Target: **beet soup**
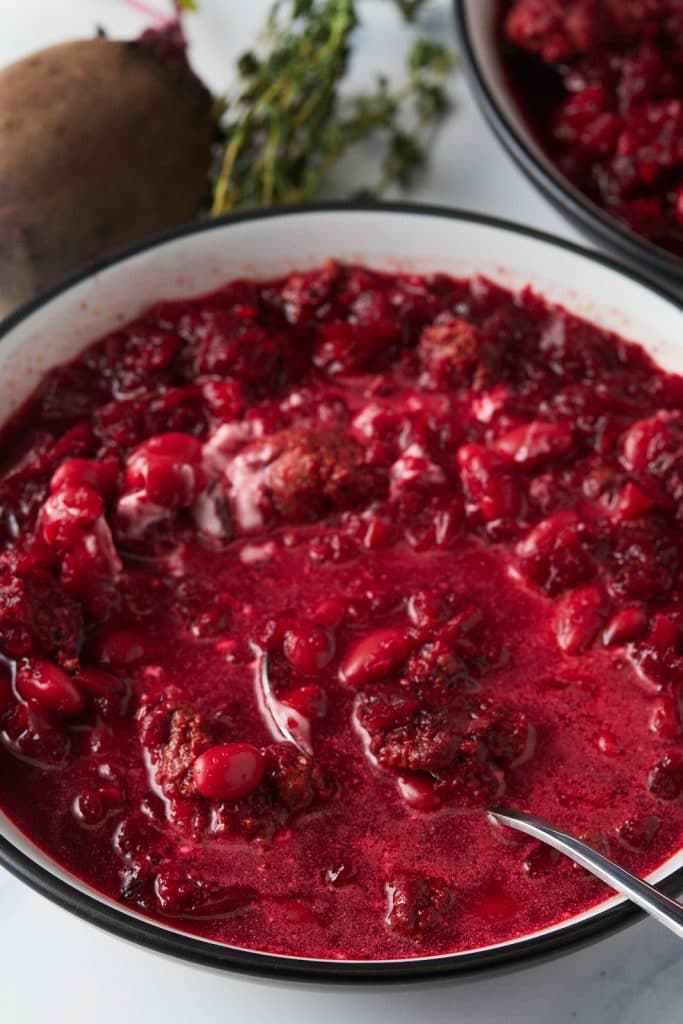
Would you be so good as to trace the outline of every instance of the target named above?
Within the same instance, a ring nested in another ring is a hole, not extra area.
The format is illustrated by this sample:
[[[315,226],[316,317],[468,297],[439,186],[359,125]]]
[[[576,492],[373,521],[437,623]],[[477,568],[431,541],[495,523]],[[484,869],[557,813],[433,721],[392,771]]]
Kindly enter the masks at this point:
[[[495,803],[543,815],[643,875],[683,846],[683,378],[660,370],[643,349],[525,291],[514,294],[487,280],[389,274],[331,263],[272,281],[237,280],[201,299],[159,304],[54,371],[2,431],[0,507],[0,808],[55,861],[121,905],[218,942],[309,957],[387,959],[454,952],[515,938],[589,908],[608,894],[607,887],[541,844],[490,823],[485,809]]]

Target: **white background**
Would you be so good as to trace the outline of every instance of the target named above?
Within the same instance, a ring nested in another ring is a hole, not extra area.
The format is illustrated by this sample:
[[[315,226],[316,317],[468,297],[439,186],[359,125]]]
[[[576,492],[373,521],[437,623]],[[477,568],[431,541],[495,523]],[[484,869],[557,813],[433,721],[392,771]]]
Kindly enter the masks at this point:
[[[683,948],[678,940],[653,923],[641,922],[612,937],[555,961],[492,979],[436,981],[398,988],[335,989],[251,980],[210,972],[155,956],[84,924],[30,891],[0,869],[0,1018],[4,1024],[98,1020],[98,1024],[227,1020],[239,1024],[283,1021],[295,1024],[340,1024],[353,1018],[354,1024],[430,1024],[437,1021],[464,1024],[572,1024],[576,1021],[606,1024],[679,1024],[683,1016]],[[454,109],[437,141],[433,162],[412,198],[496,214],[575,239],[579,236],[535,191],[500,148],[476,108],[462,76],[453,77]],[[0,65],[50,43],[90,34],[98,24],[113,35],[132,36],[146,23],[143,16],[121,0],[0,0]],[[229,86],[234,57],[249,45],[268,5],[261,0],[201,0],[202,13],[190,20],[193,64],[211,88],[220,92]],[[376,0],[361,0],[367,27],[357,36],[352,81],[361,86],[378,68],[389,72],[400,65],[404,36],[389,5]],[[330,194],[340,194],[373,179],[364,154],[338,172]],[[446,38],[452,30],[448,7],[436,3],[432,26]],[[148,1],[162,11],[163,0]]]

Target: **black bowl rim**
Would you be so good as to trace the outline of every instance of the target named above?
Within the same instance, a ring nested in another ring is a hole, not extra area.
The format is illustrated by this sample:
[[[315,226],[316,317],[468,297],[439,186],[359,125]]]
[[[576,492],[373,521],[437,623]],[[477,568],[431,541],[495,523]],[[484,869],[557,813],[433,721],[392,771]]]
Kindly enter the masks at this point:
[[[114,935],[151,950],[201,966],[259,977],[283,980],[353,984],[402,983],[440,975],[467,976],[500,973],[515,968],[534,965],[601,938],[643,917],[643,912],[627,902],[548,934],[532,935],[514,942],[465,953],[402,960],[370,961],[321,960],[292,957],[212,943],[185,933],[165,929],[146,919],[124,913],[53,874],[0,835],[0,864],[24,883],[59,906]],[[529,237],[603,265],[651,291],[683,313],[683,302],[676,295],[614,259],[549,234],[496,217],[441,206],[400,202],[323,202],[238,212],[217,219],[183,224],[125,248],[83,268],[32,299],[0,322],[0,342],[19,324],[54,299],[95,274],[167,242],[249,220],[328,213],[367,212],[443,218],[482,225]],[[657,888],[673,895],[683,886],[683,867],[667,877]]]
[[[545,165],[501,108],[489,86],[487,75],[479,60],[472,40],[467,11],[467,0],[453,0],[456,26],[466,73],[484,115],[495,134],[518,166],[550,202],[587,233],[596,237],[615,250],[636,268],[644,267],[649,274],[666,275],[673,288],[674,282],[683,282],[683,260],[630,231],[580,192],[556,169]]]

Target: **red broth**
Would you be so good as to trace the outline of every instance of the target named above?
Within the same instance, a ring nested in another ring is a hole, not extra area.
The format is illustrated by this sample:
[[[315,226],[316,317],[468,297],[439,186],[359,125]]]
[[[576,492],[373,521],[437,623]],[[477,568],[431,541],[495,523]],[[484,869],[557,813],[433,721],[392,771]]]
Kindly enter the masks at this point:
[[[607,889],[562,857],[487,820],[486,807],[496,803],[541,814],[643,874],[683,846],[683,621],[681,597],[683,490],[683,379],[659,370],[642,349],[524,291],[515,295],[483,279],[384,275],[362,267],[333,265],[272,281],[236,281],[201,299],[158,305],[49,375],[33,398],[3,429],[0,489],[0,807],[57,862],[122,905],[220,942],[296,955],[341,958],[397,958],[457,951],[514,938],[584,910],[606,896]]]

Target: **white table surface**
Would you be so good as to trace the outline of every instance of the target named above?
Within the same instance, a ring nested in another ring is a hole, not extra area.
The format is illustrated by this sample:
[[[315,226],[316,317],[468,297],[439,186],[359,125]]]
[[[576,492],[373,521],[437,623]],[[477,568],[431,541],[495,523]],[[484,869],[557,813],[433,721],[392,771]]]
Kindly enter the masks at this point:
[[[0,1019],[3,1024],[97,1020],[98,1024],[227,1020],[240,1024],[285,1020],[303,1024],[344,1022],[402,1024],[441,1022],[460,1024],[569,1024],[579,1020],[599,1024],[679,1024],[683,1016],[683,945],[651,922],[641,922],[611,937],[545,965],[531,967],[494,979],[436,981],[398,988],[330,990],[312,986],[261,982],[206,971],[153,955],[81,922],[38,896],[0,869]],[[577,240],[578,234],[541,198],[504,153],[479,114],[462,76],[456,76],[453,88],[455,107],[437,143],[431,168],[415,193],[414,198],[500,215]],[[121,0],[0,0],[0,65],[50,43],[90,34],[95,25],[102,25],[111,35],[132,36],[144,25],[143,16]],[[191,19],[192,59],[211,88],[226,89],[234,56],[249,44],[268,4],[262,0],[201,0],[202,14]],[[361,0],[370,25],[358,36],[355,81],[359,83],[376,69],[390,70],[399,64],[403,37],[389,4]],[[435,4],[434,22],[445,34],[452,30],[447,5]],[[361,184],[368,177],[347,166],[339,180]],[[163,0],[148,1],[163,11]]]

